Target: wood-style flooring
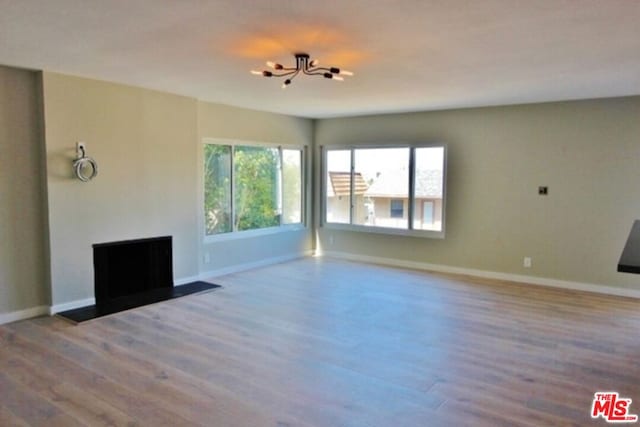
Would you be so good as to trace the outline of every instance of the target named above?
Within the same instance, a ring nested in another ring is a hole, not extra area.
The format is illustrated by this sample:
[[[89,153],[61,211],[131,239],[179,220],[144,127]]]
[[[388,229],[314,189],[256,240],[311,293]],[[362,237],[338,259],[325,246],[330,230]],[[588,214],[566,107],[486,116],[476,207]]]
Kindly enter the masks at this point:
[[[616,391],[632,400],[631,413],[640,413],[640,300],[635,300],[459,276],[450,276],[321,258],[309,258],[214,279],[225,287],[210,293],[185,297],[74,325],[53,316],[0,326],[0,426],[248,426],[390,426],[501,426],[608,425],[604,420],[589,418],[595,391]]]

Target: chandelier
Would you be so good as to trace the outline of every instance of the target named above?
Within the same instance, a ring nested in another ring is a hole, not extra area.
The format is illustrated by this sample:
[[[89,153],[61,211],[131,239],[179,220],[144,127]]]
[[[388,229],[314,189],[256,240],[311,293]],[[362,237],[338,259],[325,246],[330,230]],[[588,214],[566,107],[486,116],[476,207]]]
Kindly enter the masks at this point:
[[[259,71],[257,70],[251,70],[251,74],[267,77],[286,77],[282,85],[283,89],[290,85],[295,77],[302,72],[303,74],[320,76],[337,81],[343,81],[345,76],[353,76],[352,72],[335,67],[327,67],[329,68],[318,67],[319,61],[315,59],[311,60],[309,55],[305,53],[294,53],[296,62],[295,67],[286,67],[281,64],[268,61],[265,64],[274,71],[268,70]]]

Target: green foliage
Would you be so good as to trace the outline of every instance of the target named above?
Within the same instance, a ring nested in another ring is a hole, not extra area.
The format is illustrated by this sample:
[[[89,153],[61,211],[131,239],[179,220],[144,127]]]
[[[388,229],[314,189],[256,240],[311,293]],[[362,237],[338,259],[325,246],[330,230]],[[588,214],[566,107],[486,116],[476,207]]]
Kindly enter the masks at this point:
[[[204,150],[204,195],[206,231],[207,235],[277,226],[280,225],[280,213],[278,209],[279,161],[279,149],[249,146],[237,146],[232,150],[231,146],[210,144],[206,144]],[[289,153],[282,170],[283,209],[286,214],[283,223],[301,222],[301,157],[293,149],[294,154]],[[232,225],[231,202],[231,167],[233,163],[233,202],[234,216]],[[233,151],[233,162],[231,158]]]
[[[235,207],[235,226],[238,231],[275,226],[279,225],[280,221],[277,202],[278,168],[278,150],[274,148],[250,147],[242,146],[235,149],[234,162],[235,195],[234,199]]]
[[[206,232],[207,235],[228,232],[232,231],[231,226],[231,197],[230,164],[231,146],[207,144],[204,147],[204,182],[205,198],[204,196]]]

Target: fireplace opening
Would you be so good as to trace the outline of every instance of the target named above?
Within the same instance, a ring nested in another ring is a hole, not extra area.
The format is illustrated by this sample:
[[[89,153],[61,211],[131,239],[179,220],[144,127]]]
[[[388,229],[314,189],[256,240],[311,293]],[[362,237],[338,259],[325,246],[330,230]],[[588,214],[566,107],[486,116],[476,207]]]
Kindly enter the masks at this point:
[[[94,281],[96,305],[108,304],[120,298],[158,289],[169,289],[173,287],[172,235],[159,237],[97,244],[93,244],[94,264]]]
[[[93,244],[94,266],[94,281],[95,301],[94,305],[61,312],[57,314],[75,322],[80,322],[153,303],[211,290],[221,286],[201,281],[174,286],[173,275],[173,260],[172,235],[150,238]]]

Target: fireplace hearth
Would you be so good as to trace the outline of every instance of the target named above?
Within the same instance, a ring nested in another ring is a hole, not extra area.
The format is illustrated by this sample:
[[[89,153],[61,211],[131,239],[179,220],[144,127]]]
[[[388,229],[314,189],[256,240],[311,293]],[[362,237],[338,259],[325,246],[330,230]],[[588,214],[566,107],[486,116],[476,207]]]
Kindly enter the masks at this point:
[[[172,235],[150,238],[93,244],[95,305],[80,308],[59,313],[59,315],[75,322],[80,322],[149,304],[218,288],[219,285],[198,281],[178,286],[173,284]]]

